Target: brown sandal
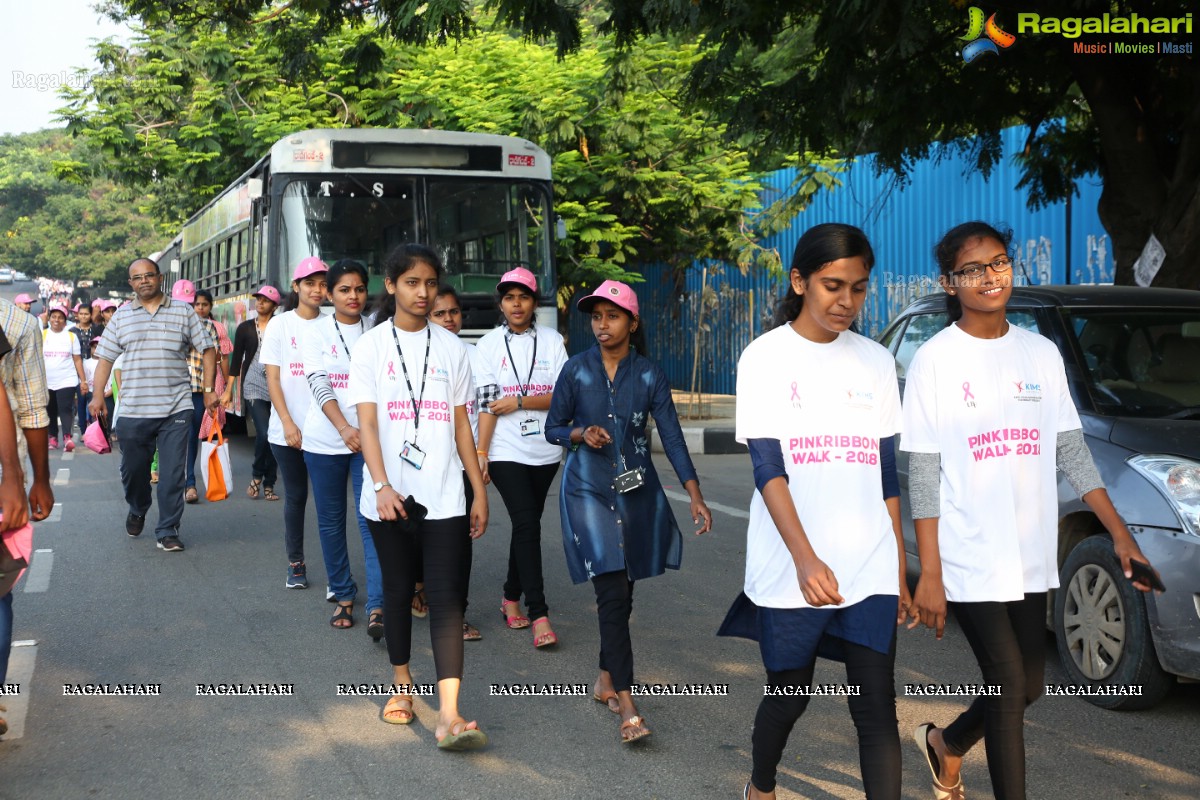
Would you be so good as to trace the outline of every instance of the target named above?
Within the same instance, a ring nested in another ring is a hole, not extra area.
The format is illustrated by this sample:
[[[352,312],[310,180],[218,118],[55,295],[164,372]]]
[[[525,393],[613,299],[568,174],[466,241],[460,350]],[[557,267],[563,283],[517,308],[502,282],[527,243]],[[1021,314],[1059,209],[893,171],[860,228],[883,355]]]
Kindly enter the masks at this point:
[[[251,499],[257,499],[262,487],[262,479],[252,479],[246,491],[247,496]]]
[[[623,720],[620,727],[620,735],[622,744],[628,744],[645,738],[651,735],[651,731],[645,727],[645,719],[639,715],[635,715],[627,720]]]
[[[263,490],[264,498],[269,501],[277,501],[281,499],[279,495],[275,491],[273,487],[268,486],[264,486]]]

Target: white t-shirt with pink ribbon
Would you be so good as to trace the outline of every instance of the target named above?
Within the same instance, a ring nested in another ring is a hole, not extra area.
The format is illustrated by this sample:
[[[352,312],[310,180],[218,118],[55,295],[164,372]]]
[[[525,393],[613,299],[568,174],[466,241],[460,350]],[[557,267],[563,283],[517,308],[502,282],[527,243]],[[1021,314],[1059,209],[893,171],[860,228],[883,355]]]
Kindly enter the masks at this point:
[[[73,356],[81,356],[80,343],[76,335],[66,330],[57,333],[47,328],[43,340],[43,355],[45,366],[47,388],[52,391],[79,385],[79,373],[74,365]]]
[[[263,365],[279,367],[280,381],[288,412],[296,426],[302,428],[313,397],[306,378],[303,351],[303,342],[319,319],[307,320],[301,317],[293,310],[273,317],[268,324],[261,347],[260,360]],[[273,403],[268,432],[268,442],[287,447],[283,424]]]
[[[348,399],[351,349],[365,331],[365,323],[340,324],[331,313],[323,316],[310,328],[305,330],[305,337],[301,344],[306,376],[322,370],[326,373],[332,390],[348,425],[358,427],[357,409]],[[341,436],[314,398],[309,405],[308,411],[301,427],[303,435],[303,451],[333,455],[350,453]]]

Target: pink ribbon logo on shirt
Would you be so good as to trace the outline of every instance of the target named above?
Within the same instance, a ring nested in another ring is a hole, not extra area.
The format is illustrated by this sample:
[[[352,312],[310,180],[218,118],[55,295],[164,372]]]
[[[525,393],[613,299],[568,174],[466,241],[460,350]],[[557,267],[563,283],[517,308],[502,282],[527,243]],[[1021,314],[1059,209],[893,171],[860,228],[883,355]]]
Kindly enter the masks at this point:
[[[291,346],[294,350],[295,349],[297,348],[297,342],[295,336],[291,337]]]
[[[792,389],[791,400],[794,401],[799,401],[800,397],[798,393],[798,383],[794,381],[791,384],[791,391]]]
[[[394,362],[389,360],[388,365],[388,376],[394,379],[395,375]]]
[[[968,381],[961,384],[964,392],[964,402],[976,400],[973,394],[970,389],[970,382]]]
[[[332,356],[336,359],[338,355],[336,343],[331,345],[331,350]]]

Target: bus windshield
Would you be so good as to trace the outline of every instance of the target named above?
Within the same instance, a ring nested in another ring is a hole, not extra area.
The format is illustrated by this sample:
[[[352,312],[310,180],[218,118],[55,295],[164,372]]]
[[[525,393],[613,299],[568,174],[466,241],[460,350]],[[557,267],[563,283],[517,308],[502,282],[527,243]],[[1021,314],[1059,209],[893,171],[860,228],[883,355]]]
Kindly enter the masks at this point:
[[[317,255],[329,265],[345,257],[364,264],[372,276],[372,292],[380,288],[384,260],[393,247],[406,242],[422,242],[439,251],[446,269],[446,282],[465,294],[493,294],[497,277],[517,265],[534,271],[542,285],[553,286],[551,271],[550,200],[548,187],[534,182],[427,176],[421,178],[343,174],[335,176],[297,177],[287,181],[281,196],[280,211],[276,219],[280,264],[293,265],[307,255]]]

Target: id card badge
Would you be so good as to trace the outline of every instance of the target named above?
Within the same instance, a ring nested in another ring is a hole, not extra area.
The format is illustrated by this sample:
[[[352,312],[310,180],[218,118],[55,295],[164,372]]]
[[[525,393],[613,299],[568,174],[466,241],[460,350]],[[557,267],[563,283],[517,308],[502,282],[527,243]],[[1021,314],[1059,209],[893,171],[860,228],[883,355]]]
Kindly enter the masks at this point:
[[[406,441],[400,453],[400,457],[406,462],[418,470],[422,469],[424,460],[426,454],[414,443]]]
[[[535,436],[541,434],[540,421],[535,418],[528,418],[520,424],[520,431],[522,436]]]

